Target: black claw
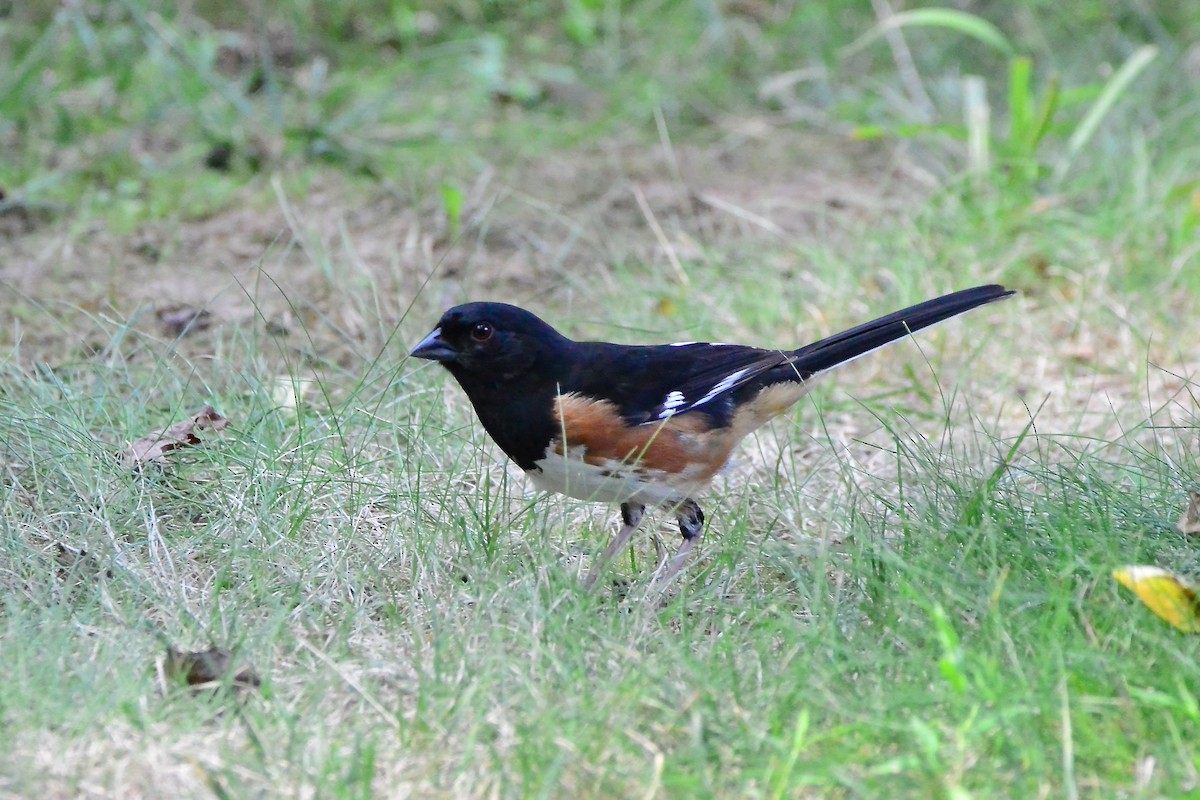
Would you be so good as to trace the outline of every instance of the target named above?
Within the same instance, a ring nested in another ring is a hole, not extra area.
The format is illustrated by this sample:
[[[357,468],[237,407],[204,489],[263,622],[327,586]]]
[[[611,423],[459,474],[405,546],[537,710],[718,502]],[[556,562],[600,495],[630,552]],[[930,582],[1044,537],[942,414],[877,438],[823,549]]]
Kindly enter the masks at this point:
[[[703,512],[696,502],[688,499],[680,508],[677,519],[682,537],[686,540],[696,539],[701,533],[705,519]]]

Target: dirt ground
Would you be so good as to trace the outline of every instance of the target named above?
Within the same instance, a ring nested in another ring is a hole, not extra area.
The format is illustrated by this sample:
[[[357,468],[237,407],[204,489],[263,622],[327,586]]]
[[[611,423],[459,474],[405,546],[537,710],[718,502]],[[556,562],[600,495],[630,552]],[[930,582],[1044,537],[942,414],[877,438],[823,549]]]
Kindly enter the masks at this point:
[[[417,204],[382,185],[365,188],[330,172],[319,176],[305,196],[287,196],[280,181],[255,177],[230,208],[202,220],[147,223],[132,235],[116,235],[100,223],[82,223],[67,213],[56,219],[13,218],[0,228],[0,315],[12,321],[0,331],[0,346],[19,344],[21,359],[61,363],[104,351],[115,332],[129,327],[166,342],[186,334],[178,344],[188,352],[203,352],[212,336],[232,327],[255,327],[283,337],[303,327],[313,347],[331,357],[344,348],[378,347],[414,301],[426,315],[455,302],[483,297],[544,304],[606,264],[637,260],[671,269],[673,260],[693,258],[705,247],[761,249],[761,243],[834,237],[855,221],[896,208],[922,189],[911,170],[877,147],[793,136],[751,127],[709,147],[653,148],[611,141],[512,167],[483,169],[466,189],[460,231],[456,233],[436,197]]]
[[[753,262],[765,253],[796,253],[809,244],[857,247],[854,239],[872,219],[894,225],[929,191],[924,172],[896,148],[795,133],[749,121],[731,125],[711,144],[671,148],[608,140],[523,163],[482,169],[466,187],[458,231],[436,195],[418,202],[387,185],[351,183],[336,173],[322,173],[303,196],[290,196],[279,179],[254,178],[227,209],[202,220],[150,222],[126,237],[66,215],[56,219],[8,219],[0,235],[0,347],[16,349],[18,363],[57,367],[112,356],[153,363],[169,350],[191,359],[217,353],[230,336],[273,338],[274,346],[259,349],[256,358],[333,364],[356,374],[367,360],[400,358],[403,343],[423,332],[444,307],[469,300],[494,298],[551,310],[579,302],[579,290],[600,288],[608,305],[622,296],[611,265],[646,263],[670,277],[681,262],[701,261],[716,248],[726,263]],[[1195,407],[1189,393],[1200,368],[1180,346],[1180,331],[1161,336],[1138,298],[1116,296],[1099,280],[1085,280],[1018,299],[1027,308],[1004,340],[1024,342],[1021,358],[1001,341],[993,347],[994,385],[1010,384],[1024,404],[1004,402],[1002,429],[1019,432],[1034,407],[1052,428],[1115,436],[1156,409],[1182,414]],[[867,385],[896,383],[884,363],[856,366]],[[820,314],[819,286],[812,307],[797,309],[797,320]],[[740,336],[738,321],[722,320],[722,335]]]

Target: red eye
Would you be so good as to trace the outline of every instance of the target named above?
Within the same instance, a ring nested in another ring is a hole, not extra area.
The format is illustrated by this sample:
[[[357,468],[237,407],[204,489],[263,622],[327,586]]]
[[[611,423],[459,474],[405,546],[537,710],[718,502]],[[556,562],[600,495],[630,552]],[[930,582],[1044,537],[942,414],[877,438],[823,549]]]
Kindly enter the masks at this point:
[[[494,331],[491,324],[484,322],[480,322],[475,325],[471,332],[471,338],[480,343],[486,341],[492,337]]]

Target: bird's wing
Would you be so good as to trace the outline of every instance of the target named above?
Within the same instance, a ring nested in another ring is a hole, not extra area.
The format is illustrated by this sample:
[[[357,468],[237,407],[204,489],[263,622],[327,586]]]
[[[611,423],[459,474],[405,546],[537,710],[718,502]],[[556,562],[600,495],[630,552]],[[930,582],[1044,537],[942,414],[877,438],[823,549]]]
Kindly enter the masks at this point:
[[[760,375],[787,362],[791,354],[743,346],[701,343],[683,343],[674,345],[634,346],[596,345],[583,361],[587,368],[579,372],[580,376],[605,375],[603,383],[587,378],[563,389],[615,403],[624,418],[634,424],[653,423],[703,407],[716,417],[724,417],[729,410],[724,403],[714,403]]]

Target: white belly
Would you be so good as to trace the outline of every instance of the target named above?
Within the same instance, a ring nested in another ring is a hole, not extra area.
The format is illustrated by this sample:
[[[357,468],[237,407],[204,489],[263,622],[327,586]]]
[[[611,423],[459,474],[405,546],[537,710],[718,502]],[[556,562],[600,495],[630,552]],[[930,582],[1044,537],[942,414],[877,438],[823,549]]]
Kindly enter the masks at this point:
[[[631,502],[649,506],[674,506],[705,487],[706,482],[690,482],[676,478],[666,485],[663,480],[666,475],[642,468],[634,464],[615,462],[601,466],[590,464],[577,457],[564,457],[552,451],[536,463],[540,471],[533,470],[526,473],[538,489],[592,502],[615,503]]]

